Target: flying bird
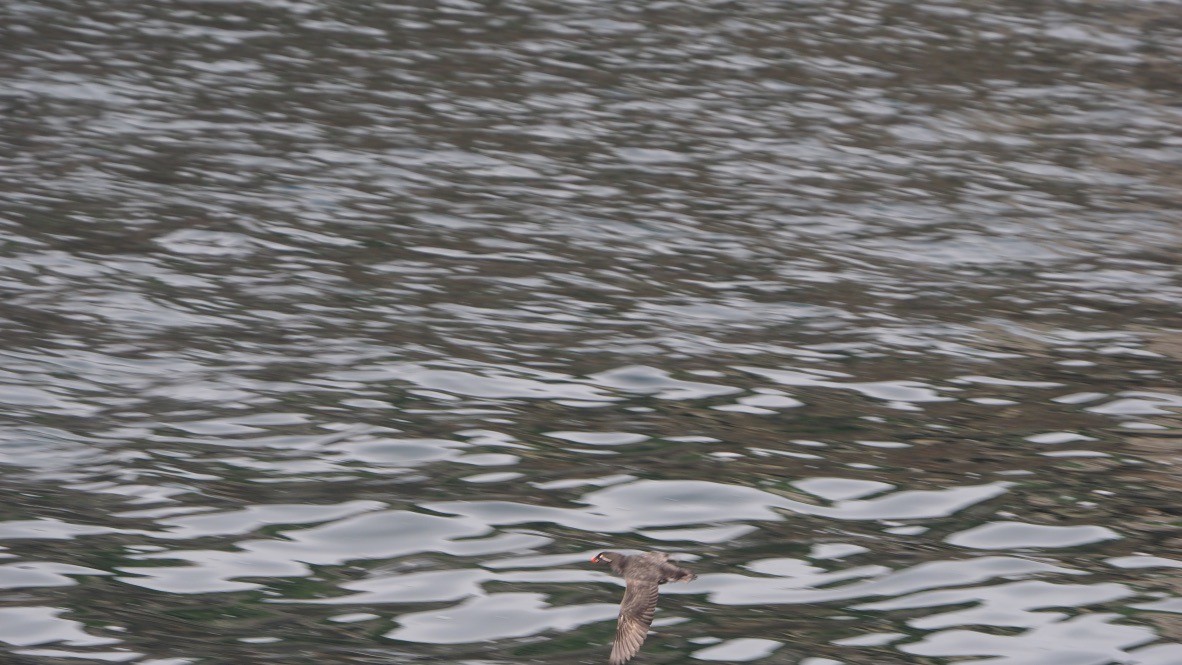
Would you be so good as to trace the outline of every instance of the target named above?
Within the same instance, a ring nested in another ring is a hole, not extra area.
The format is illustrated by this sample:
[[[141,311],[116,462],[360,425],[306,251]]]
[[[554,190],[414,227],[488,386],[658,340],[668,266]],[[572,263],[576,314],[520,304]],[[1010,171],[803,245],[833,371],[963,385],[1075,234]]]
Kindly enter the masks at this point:
[[[658,586],[667,582],[689,582],[697,577],[693,572],[670,561],[668,555],[660,552],[649,552],[638,555],[626,555],[616,552],[606,551],[598,554],[590,560],[594,563],[609,562],[613,572],[623,577],[626,585],[609,662],[610,665],[623,665],[638,652],[646,637],[652,620],[658,599]]]

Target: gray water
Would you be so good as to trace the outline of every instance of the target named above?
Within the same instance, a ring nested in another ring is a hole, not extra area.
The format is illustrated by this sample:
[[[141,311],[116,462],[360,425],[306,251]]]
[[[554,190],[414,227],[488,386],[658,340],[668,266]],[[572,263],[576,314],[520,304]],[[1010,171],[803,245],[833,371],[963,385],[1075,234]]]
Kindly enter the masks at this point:
[[[635,663],[741,662],[812,665],[973,662],[994,665],[1181,664],[1182,272],[1182,9],[1177,2],[470,2],[8,0],[0,7],[0,659],[5,663],[556,663],[606,663],[622,584],[587,559],[602,549],[670,551],[700,574],[697,582],[666,586],[652,634]]]

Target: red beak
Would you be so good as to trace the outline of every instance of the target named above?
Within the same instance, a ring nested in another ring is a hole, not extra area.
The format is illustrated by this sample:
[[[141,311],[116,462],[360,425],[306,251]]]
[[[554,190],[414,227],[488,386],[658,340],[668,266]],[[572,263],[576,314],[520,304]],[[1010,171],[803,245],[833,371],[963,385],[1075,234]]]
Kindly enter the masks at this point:
[[[595,556],[593,556],[590,561],[593,563],[598,563],[599,561],[599,556],[597,555]]]

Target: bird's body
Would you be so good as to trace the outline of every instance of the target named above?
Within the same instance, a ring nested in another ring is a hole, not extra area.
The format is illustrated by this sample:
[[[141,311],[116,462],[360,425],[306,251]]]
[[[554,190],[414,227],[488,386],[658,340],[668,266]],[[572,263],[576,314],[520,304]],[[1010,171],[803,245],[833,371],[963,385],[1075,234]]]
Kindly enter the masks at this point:
[[[652,621],[658,598],[658,586],[667,582],[687,582],[697,578],[693,572],[670,561],[667,555],[656,551],[631,556],[609,551],[601,553],[592,558],[592,562],[608,562],[614,572],[625,579],[626,587],[617,624],[617,630],[609,660],[609,665],[623,665],[637,653],[644,641]]]

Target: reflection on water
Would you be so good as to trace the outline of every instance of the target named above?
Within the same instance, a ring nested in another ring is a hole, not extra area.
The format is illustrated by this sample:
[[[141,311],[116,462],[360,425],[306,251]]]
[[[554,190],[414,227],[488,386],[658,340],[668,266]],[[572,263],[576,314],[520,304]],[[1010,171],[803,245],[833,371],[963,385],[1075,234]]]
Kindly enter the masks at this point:
[[[977,4],[575,3],[172,2],[128,4],[19,0],[5,4],[0,95],[0,403],[8,417],[0,426],[0,661],[19,663],[132,662],[148,665],[215,663],[605,662],[622,582],[586,563],[600,549],[663,549],[693,563],[700,579],[669,590],[638,663],[710,661],[822,665],[968,661],[1002,665],[1182,664],[1177,581],[1182,339],[1178,176],[1182,26],[1171,3]]]

